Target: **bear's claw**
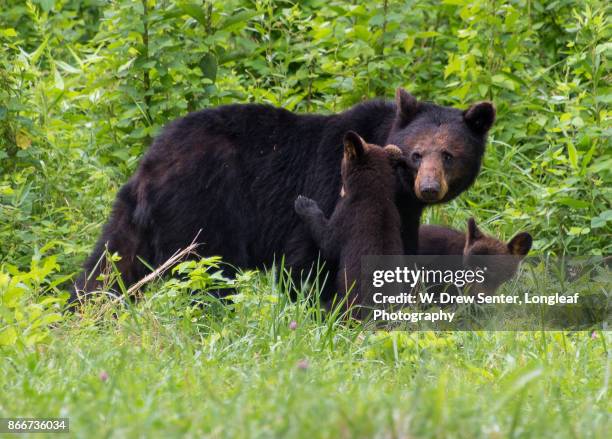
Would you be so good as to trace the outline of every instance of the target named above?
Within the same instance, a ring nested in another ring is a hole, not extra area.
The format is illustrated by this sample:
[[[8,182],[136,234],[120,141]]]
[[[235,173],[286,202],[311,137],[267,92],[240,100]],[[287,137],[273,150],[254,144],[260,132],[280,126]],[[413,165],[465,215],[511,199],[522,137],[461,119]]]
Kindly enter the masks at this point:
[[[316,202],[310,198],[300,195],[296,199],[294,203],[294,207],[297,214],[302,215],[310,215],[316,213],[320,210]]]

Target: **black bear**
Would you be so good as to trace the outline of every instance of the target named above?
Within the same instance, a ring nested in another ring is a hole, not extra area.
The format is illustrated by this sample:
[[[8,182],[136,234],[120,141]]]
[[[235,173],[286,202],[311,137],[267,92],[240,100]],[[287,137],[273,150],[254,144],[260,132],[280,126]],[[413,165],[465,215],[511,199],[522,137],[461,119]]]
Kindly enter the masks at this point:
[[[483,293],[489,295],[494,294],[497,289],[517,272],[519,264],[532,247],[532,236],[526,232],[521,232],[517,234],[507,243],[485,234],[478,227],[474,219],[470,218],[467,223],[467,233],[463,233],[453,229],[439,226],[427,225],[422,225],[419,230],[419,244],[418,251],[420,255],[463,255],[462,263],[465,268],[475,266],[482,262],[490,266],[483,283],[473,285],[470,291],[474,294]]]
[[[401,150],[393,144],[383,148],[365,143],[361,137],[353,132],[348,132],[344,138],[344,154],[341,165],[342,187],[342,196],[336,205],[332,214],[328,219],[314,200],[300,195],[295,202],[295,211],[302,219],[320,251],[323,258],[337,264],[337,271],[335,289],[343,295],[348,294],[347,305],[361,304],[367,301],[360,294],[361,257],[365,255],[399,255],[403,253],[400,216],[395,201],[397,189],[394,165],[403,159]]]
[[[381,145],[396,144],[409,165],[397,169],[398,184],[403,188],[396,200],[402,223],[402,237],[405,254],[415,254],[418,246],[418,227],[423,208],[428,204],[449,201],[470,186],[478,174],[485,148],[487,133],[495,118],[495,107],[489,102],[481,102],[463,110],[418,101],[404,90],[398,88],[395,103],[377,100],[361,103],[342,113],[329,115],[297,114],[267,105],[228,105],[192,113],[169,124],[155,140],[141,161],[135,173],[119,192],[110,217],[75,286],[74,301],[79,291],[89,291],[98,287],[97,275],[106,268],[103,256],[105,248],[122,256],[117,265],[126,285],[132,284],[149,272],[142,260],[155,268],[198,236],[200,255],[219,255],[232,266],[253,268],[270,264],[284,256],[295,273],[307,269],[317,257],[318,250],[293,209],[293,203],[298,193],[316,199],[326,216],[332,212],[340,193],[340,168],[343,134],[355,130],[369,143]]]

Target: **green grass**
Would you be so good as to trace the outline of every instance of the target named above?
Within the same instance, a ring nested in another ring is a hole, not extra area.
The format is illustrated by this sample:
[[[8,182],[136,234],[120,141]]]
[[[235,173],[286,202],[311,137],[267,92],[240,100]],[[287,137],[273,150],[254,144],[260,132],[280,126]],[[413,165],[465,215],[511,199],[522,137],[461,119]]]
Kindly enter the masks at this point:
[[[1,348],[0,377],[0,416],[61,416],[70,418],[71,433],[77,437],[200,437],[407,438],[412,437],[507,438],[605,438],[610,430],[610,333],[516,332],[376,332],[342,320],[323,317],[321,309],[303,296],[295,303],[288,299],[289,284],[263,275],[248,272],[238,280],[238,293],[233,304],[205,303],[204,307],[192,304],[183,290],[198,287],[197,282],[172,280],[150,287],[140,302],[124,307],[94,300],[78,314],[66,317],[32,348],[24,348],[20,342]]]

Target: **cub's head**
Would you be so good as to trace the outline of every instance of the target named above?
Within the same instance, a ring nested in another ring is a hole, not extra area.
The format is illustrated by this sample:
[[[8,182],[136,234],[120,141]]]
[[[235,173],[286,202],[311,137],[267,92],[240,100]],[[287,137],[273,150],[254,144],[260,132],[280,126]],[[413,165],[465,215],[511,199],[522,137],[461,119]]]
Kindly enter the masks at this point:
[[[485,148],[487,133],[494,122],[496,113],[494,105],[490,102],[479,102],[464,110],[441,106],[426,102],[419,102],[405,90],[399,88],[396,93],[396,113],[387,143],[398,145],[409,166],[398,170],[400,178],[408,183],[404,185],[423,203],[435,203],[448,201],[459,194],[472,184],[479,172]]]
[[[532,245],[532,236],[526,232],[519,233],[506,243],[485,234],[478,228],[474,219],[470,218],[467,224],[467,231],[463,256],[464,266],[473,268],[486,266],[485,281],[481,284],[473,283],[472,292],[477,293],[493,294],[502,284],[510,279],[515,275],[522,260],[528,253]]]
[[[345,134],[343,141],[344,151],[341,167],[342,181],[342,190],[341,195],[349,194],[353,191],[370,190],[374,188],[394,192],[387,195],[394,195],[396,188],[395,182],[396,178],[395,169],[399,166],[405,166],[405,160],[400,149],[394,145],[388,145],[384,147],[366,143],[356,132],[350,131]]]

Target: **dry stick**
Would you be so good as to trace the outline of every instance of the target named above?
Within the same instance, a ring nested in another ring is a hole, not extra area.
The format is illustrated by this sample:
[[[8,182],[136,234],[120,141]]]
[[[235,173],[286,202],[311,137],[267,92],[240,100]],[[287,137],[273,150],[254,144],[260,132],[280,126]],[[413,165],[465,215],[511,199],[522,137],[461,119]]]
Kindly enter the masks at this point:
[[[131,286],[127,291],[128,296],[135,293],[144,285],[154,279],[162,276],[168,269],[172,268],[172,266],[185,257],[191,254],[195,254],[195,250],[199,245],[196,241],[201,231],[200,229],[192,242],[186,248],[178,250],[167,260],[163,264]]]

